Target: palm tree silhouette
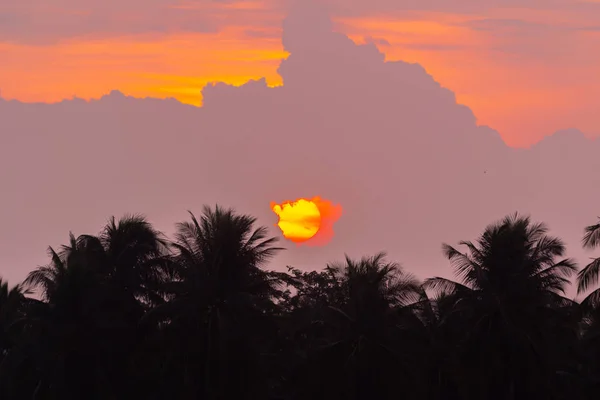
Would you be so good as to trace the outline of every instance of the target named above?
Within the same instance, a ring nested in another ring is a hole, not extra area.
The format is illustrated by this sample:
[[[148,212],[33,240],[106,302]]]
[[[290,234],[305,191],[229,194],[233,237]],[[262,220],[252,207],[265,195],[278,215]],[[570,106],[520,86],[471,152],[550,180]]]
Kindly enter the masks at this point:
[[[577,276],[578,294],[584,293],[593,286],[597,284],[600,273],[600,257],[594,259],[580,271]],[[583,238],[583,244],[584,248],[595,248],[600,246],[600,221],[598,224],[592,225],[585,228],[585,234]],[[600,288],[598,288],[593,291],[583,300],[582,305],[594,308],[600,306]]]
[[[142,216],[126,216],[117,222],[113,217],[98,236],[84,235],[77,237],[70,235],[70,244],[59,251],[49,248],[51,260],[49,265],[40,267],[29,274],[25,283],[40,290],[44,302],[39,304],[32,316],[39,335],[49,335],[50,340],[43,340],[47,345],[37,353],[44,356],[45,373],[51,375],[39,381],[40,397],[45,387],[63,395],[89,392],[85,386],[102,387],[96,391],[107,397],[109,391],[128,391],[126,380],[129,360],[141,333],[138,328],[138,321],[143,316],[144,308],[143,302],[152,298],[151,287],[155,286],[159,268],[154,268],[153,262],[164,255],[165,242]],[[55,381],[80,376],[85,376],[59,389]]]
[[[70,244],[63,246],[59,252],[49,247],[50,263],[31,272],[24,283],[41,291],[42,301],[38,301],[29,316],[31,328],[30,342],[40,373],[32,398],[53,398],[58,397],[73,398],[84,395],[92,388],[98,389],[98,396],[101,392],[100,387],[106,378],[106,363],[101,355],[111,353],[110,343],[104,339],[104,334],[111,325],[111,318],[103,306],[108,299],[110,293],[102,288],[104,266],[95,255],[102,251],[85,237],[77,239],[70,233]]]
[[[14,340],[12,331],[16,322],[24,316],[25,310],[24,308],[26,301],[25,295],[30,293],[23,285],[18,285],[9,287],[7,282],[0,278],[0,365],[11,348]]]
[[[572,323],[574,302],[563,297],[568,278],[576,271],[575,263],[569,259],[558,259],[564,255],[565,247],[560,239],[549,236],[547,227],[541,223],[532,223],[529,218],[514,214],[495,224],[489,225],[475,243],[465,241],[459,242],[469,250],[463,254],[448,244],[443,245],[444,253],[451,262],[461,283],[438,277],[425,280],[425,288],[455,296],[453,315],[461,321],[466,332],[463,344],[468,351],[465,355],[467,374],[479,376],[485,383],[481,385],[482,393],[473,392],[473,398],[506,399],[526,398],[537,393],[553,398],[556,394],[550,383],[555,381],[557,372],[555,364],[559,353],[576,339],[576,332]]]
[[[104,265],[104,273],[107,280],[130,301],[137,300],[144,302],[151,302],[155,295],[153,288],[162,283],[165,278],[158,262],[167,252],[167,241],[160,232],[156,231],[142,215],[126,215],[117,221],[112,217],[98,236],[82,235],[80,239],[89,241],[98,251],[98,261]]]
[[[196,358],[194,367],[185,367],[189,370],[203,371],[202,394],[193,376],[185,378],[189,398],[205,395],[208,399],[237,395],[239,399],[253,396],[252,368],[246,363],[251,362],[252,343],[259,326],[278,291],[279,280],[262,269],[266,262],[283,248],[275,247],[276,238],[268,237],[266,227],[255,228],[255,218],[245,215],[238,215],[231,209],[224,209],[218,206],[213,209],[205,206],[201,218],[196,218],[190,211],[191,221],[178,223],[175,239],[171,244],[174,251],[172,266],[175,279],[167,285],[166,291],[170,297],[169,301],[151,313],[169,324],[166,330],[180,337],[180,341],[186,343],[203,356],[203,364]]]
[[[418,300],[419,282],[410,274],[403,271],[399,264],[385,261],[386,254],[382,252],[370,257],[364,257],[359,260],[353,260],[347,256],[344,263],[335,263],[328,266],[329,271],[338,278],[343,297],[336,302],[328,305],[329,312],[323,315],[329,337],[326,343],[316,350],[304,379],[311,382],[309,397],[346,399],[363,398],[387,398],[405,370],[402,366],[403,360],[395,338],[400,309]]]
[[[18,369],[22,366],[19,359],[23,355],[19,351],[18,345],[23,328],[23,321],[26,316],[26,308],[28,301],[25,296],[31,292],[22,285],[17,285],[10,288],[7,282],[0,278],[0,395],[7,398],[17,396],[13,382],[15,376],[14,371]]]
[[[600,288],[596,288],[584,298],[581,303],[582,309],[584,315],[582,321],[582,333],[579,347],[583,357],[583,363],[586,367],[586,375],[588,384],[586,387],[590,394],[590,398],[596,395],[600,386]],[[581,294],[586,292],[595,285],[597,285],[600,272],[600,257],[594,259],[580,271],[577,276],[577,293]],[[582,241],[584,248],[595,248],[600,246],[600,223],[592,225],[585,228],[585,233]]]
[[[127,215],[120,219],[111,218],[98,235],[69,236],[69,243],[57,250],[49,248],[50,262],[32,271],[23,283],[12,288],[0,278],[0,398],[45,400],[198,399],[344,400],[363,399],[466,400],[593,399],[600,385],[600,289],[596,288],[580,305],[563,296],[571,275],[577,270],[573,261],[565,257],[564,242],[549,235],[545,225],[515,214],[488,226],[474,242],[463,241],[466,252],[445,244],[442,249],[456,271],[457,281],[436,277],[421,283],[382,253],[327,265],[324,270],[306,271],[290,268],[287,273],[264,270],[267,263],[280,249],[264,227],[257,227],[255,219],[218,206],[203,208],[203,213],[177,225],[173,241],[168,240],[140,215]],[[600,262],[597,258],[576,276],[580,294],[597,284]],[[585,228],[584,247],[600,247],[600,224]]]
[[[458,345],[465,332],[463,326],[458,319],[452,317],[456,298],[456,294],[440,292],[435,297],[429,296],[423,285],[420,289],[420,300],[403,309],[403,317],[400,325],[403,341],[407,343],[408,355],[415,373],[412,377],[417,399],[468,399],[470,381],[466,380],[460,362],[460,350]]]

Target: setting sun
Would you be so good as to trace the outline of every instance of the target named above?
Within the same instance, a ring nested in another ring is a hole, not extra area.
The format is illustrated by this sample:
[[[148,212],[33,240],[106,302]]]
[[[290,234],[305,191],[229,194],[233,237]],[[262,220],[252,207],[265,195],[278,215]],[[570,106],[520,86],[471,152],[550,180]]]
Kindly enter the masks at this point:
[[[281,230],[285,238],[298,244],[310,241],[310,244],[319,245],[327,244],[333,235],[333,223],[337,221],[341,215],[342,210],[340,205],[333,205],[330,201],[321,199],[320,197],[315,197],[311,199],[300,198],[294,201],[286,201],[280,204],[272,202],[270,207],[279,218],[277,225]]]

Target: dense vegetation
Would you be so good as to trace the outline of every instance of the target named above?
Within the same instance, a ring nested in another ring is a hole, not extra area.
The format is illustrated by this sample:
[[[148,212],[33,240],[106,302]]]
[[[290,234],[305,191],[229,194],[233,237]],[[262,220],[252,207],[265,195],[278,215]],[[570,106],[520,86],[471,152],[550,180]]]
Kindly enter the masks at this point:
[[[461,242],[464,252],[447,245],[442,246],[456,274],[456,281],[436,277],[420,282],[381,254],[357,260],[349,259],[313,273],[291,269],[284,273],[264,270],[267,261],[280,250],[264,228],[256,227],[254,218],[217,207],[205,208],[202,216],[180,224],[172,241],[162,236],[141,216],[112,219],[99,235],[70,236],[69,244],[57,250],[51,248],[49,265],[34,270],[22,284],[11,287],[0,281],[0,399],[104,400],[121,399],[350,399],[596,399],[600,392],[600,291],[597,287],[600,257],[580,271],[576,277],[580,294],[594,289],[580,304],[566,298],[564,292],[577,268],[565,255],[563,241],[548,235],[546,227],[516,214],[486,228],[475,242]],[[600,224],[586,228],[583,244],[588,247],[600,246]]]

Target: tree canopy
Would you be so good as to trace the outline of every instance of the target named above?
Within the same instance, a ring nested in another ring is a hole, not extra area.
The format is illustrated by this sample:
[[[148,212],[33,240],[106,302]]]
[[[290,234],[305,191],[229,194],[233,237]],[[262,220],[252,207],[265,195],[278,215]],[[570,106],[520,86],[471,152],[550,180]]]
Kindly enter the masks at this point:
[[[269,260],[282,249],[264,227],[257,226],[255,218],[216,205],[178,224],[172,239],[157,231],[145,217],[136,214],[110,219],[100,233],[68,236],[68,244],[56,249],[50,248],[48,264],[34,269],[22,283],[11,286],[0,278],[0,399],[96,399],[100,400],[159,399],[270,399],[274,400],[343,399],[475,400],[596,399],[600,389],[600,256],[579,270],[560,239],[550,235],[547,225],[515,213],[484,228],[479,238],[459,242],[459,248],[446,244],[441,245],[456,279],[434,277],[419,281],[403,265],[387,259],[384,252],[356,259],[341,257],[342,261],[304,271],[289,267],[286,272],[269,270]],[[600,223],[583,228],[583,247],[594,249],[600,246]],[[564,295],[573,275],[583,300],[580,304]]]

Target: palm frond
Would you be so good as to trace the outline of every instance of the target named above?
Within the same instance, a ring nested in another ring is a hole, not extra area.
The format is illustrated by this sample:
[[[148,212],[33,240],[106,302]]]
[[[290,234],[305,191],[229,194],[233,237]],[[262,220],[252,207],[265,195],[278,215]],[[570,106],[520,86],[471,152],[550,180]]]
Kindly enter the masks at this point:
[[[591,292],[581,303],[582,307],[587,311],[591,310],[595,310],[599,308],[600,306],[600,288],[598,288]]]
[[[532,276],[540,278],[546,278],[555,275],[560,277],[569,278],[575,273],[577,272],[577,265],[575,260],[567,258],[559,261],[538,272]]]
[[[48,300],[56,286],[60,274],[60,270],[53,266],[41,266],[29,273],[23,283],[33,289],[40,289],[42,293],[42,297]]]
[[[592,286],[597,284],[600,273],[600,257],[592,260],[587,266],[580,270],[577,276],[577,289],[578,295],[588,290]]]
[[[435,292],[436,296],[459,293],[468,293],[474,290],[469,287],[457,282],[455,282],[449,279],[440,277],[427,278],[423,283],[423,288],[426,290],[431,290]]]
[[[591,225],[585,228],[585,233],[582,240],[584,248],[592,248],[600,246],[600,223],[593,225]]]
[[[481,265],[471,258],[469,254],[462,253],[453,247],[447,244],[443,244],[442,247],[443,252],[447,259],[450,260],[451,264],[454,269],[457,276],[466,284],[478,287],[484,283],[484,273]],[[478,254],[483,257],[479,251],[478,249]]]

